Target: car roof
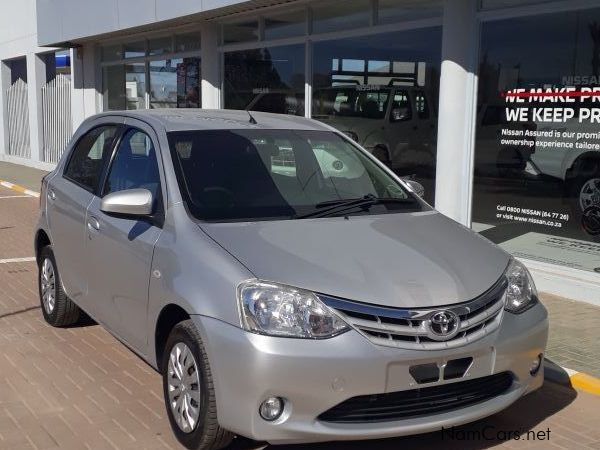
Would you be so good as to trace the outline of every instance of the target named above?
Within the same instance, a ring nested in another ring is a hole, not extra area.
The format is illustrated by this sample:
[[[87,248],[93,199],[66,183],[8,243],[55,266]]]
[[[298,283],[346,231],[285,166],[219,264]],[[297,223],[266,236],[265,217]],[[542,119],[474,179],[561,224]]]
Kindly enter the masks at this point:
[[[153,109],[118,111],[109,111],[93,117],[130,117],[144,121],[156,127],[161,127],[168,131],[210,130],[233,129],[279,129],[332,131],[330,127],[312,119],[296,116],[252,111],[251,114],[257,123],[252,123],[249,113],[244,110],[220,110],[192,108],[188,109]]]

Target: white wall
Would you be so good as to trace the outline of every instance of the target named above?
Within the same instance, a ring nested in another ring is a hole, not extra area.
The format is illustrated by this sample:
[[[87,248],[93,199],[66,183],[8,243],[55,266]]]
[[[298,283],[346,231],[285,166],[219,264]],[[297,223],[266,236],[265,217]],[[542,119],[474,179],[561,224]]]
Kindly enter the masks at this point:
[[[54,44],[141,26],[239,4],[250,3],[250,1],[230,0],[37,0],[38,17],[37,26],[40,44]],[[262,0],[261,4],[270,2]]]
[[[39,100],[41,95],[41,86],[45,79],[45,67],[37,54],[52,51],[52,48],[38,46],[36,12],[36,0],[19,0],[17,1],[5,2],[0,19],[0,59],[3,63],[0,72],[0,103],[2,107],[0,111],[0,159],[9,159],[26,164],[46,168],[50,167],[40,162],[40,157],[42,153],[41,130],[41,109]],[[6,68],[5,61],[20,57],[27,57],[27,67],[30,139],[32,160],[17,160],[9,158],[7,154],[7,144],[6,127],[1,125],[6,125],[5,108],[5,90],[10,84],[10,73]]]

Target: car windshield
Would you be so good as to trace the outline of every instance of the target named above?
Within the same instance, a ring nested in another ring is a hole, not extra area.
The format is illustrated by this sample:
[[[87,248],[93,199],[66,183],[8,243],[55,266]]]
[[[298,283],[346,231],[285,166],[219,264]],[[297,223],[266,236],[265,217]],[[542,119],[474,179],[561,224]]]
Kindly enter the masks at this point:
[[[332,88],[316,90],[313,95],[313,117],[328,116],[334,115],[339,116],[357,117],[373,119],[381,119],[385,117],[388,103],[390,97],[391,89],[374,86],[361,86]]]
[[[176,131],[167,134],[180,188],[191,213],[196,219],[211,221],[294,219],[326,213],[333,215],[332,207],[342,209],[344,214],[375,214],[421,210],[424,205],[359,149],[337,133],[327,131],[265,130],[244,130]],[[352,200],[367,200],[356,206]]]

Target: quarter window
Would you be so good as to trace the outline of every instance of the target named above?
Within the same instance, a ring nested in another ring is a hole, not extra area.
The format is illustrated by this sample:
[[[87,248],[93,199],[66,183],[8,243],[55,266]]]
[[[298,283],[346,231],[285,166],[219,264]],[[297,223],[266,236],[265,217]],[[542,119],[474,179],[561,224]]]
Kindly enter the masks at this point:
[[[142,188],[150,191],[155,199],[159,192],[160,178],[155,149],[151,139],[146,133],[136,129],[130,129],[125,134],[121,140],[111,167],[104,190],[104,195],[114,192],[130,189]]]
[[[117,125],[108,125],[96,128],[90,131],[81,138],[76,145],[64,173],[65,177],[80,185],[85,189],[93,192],[97,187],[105,160],[108,157],[117,128]]]

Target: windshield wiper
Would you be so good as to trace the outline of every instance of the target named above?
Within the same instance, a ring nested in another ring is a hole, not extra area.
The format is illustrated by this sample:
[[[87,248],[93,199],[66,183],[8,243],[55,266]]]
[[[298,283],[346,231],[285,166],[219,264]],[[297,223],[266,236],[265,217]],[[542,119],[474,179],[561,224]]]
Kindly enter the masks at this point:
[[[324,217],[344,211],[348,209],[356,208],[367,209],[372,206],[378,204],[416,204],[417,202],[414,198],[410,197],[405,198],[383,197],[378,197],[372,194],[368,194],[361,198],[333,200],[324,202],[322,202],[314,206],[317,208],[326,208],[299,215],[293,217],[296,219],[301,219],[313,217]]]

